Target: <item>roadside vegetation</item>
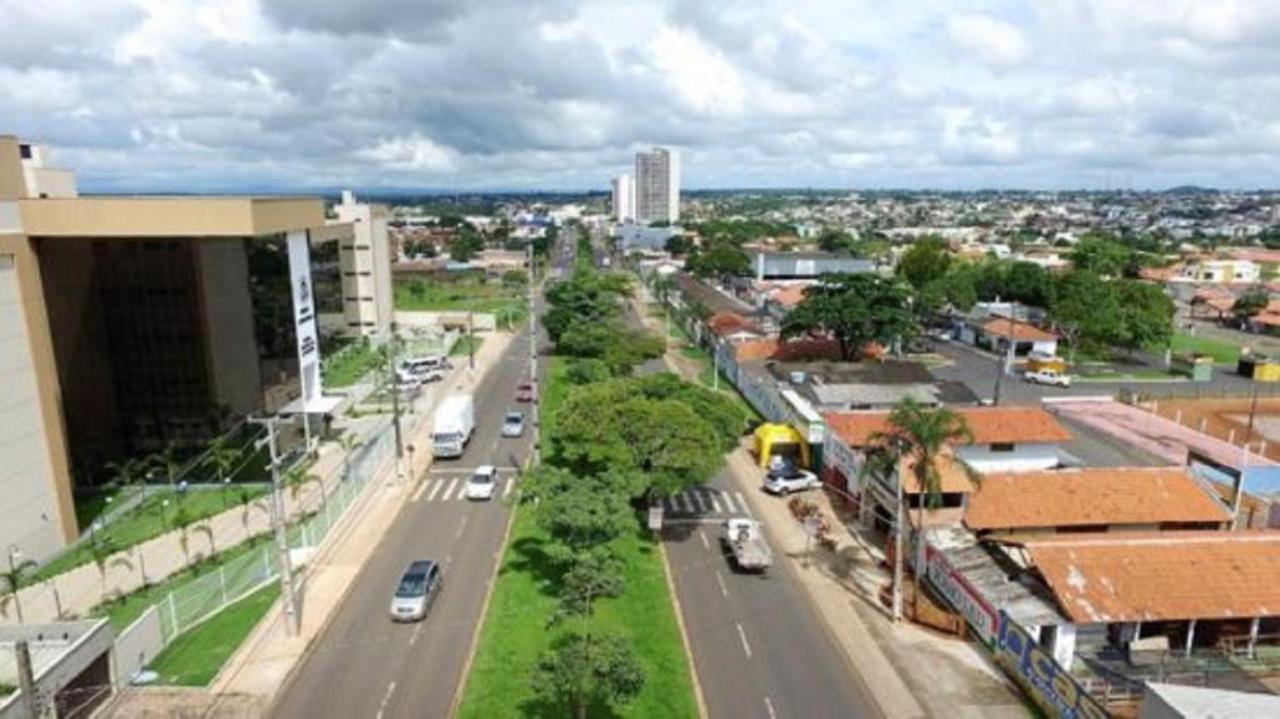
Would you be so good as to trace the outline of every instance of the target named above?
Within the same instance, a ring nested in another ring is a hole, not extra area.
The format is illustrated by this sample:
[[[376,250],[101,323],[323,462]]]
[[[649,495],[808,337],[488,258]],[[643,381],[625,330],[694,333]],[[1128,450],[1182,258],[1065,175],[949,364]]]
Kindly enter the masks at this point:
[[[366,337],[345,347],[336,353],[325,357],[322,368],[322,380],[325,387],[331,389],[348,387],[379,367],[382,356]]]
[[[632,376],[632,369],[646,358],[661,355],[665,342],[621,324],[622,302],[630,291],[629,280],[599,275],[591,268],[589,247],[579,251],[580,263],[572,278],[548,289],[547,329],[556,342],[540,409],[544,436],[544,464],[527,477],[461,705],[460,716],[633,716],[696,717],[691,676],[664,574],[660,544],[640,523],[649,500],[705,482],[724,464],[721,453],[737,442],[746,417],[730,397],[670,375]],[[594,327],[607,328],[581,343],[574,336]]]
[[[149,668],[157,672],[160,684],[180,686],[207,686],[219,673],[226,662],[267,613],[281,593],[278,582],[271,582],[227,607],[201,624],[177,637],[150,663]]]

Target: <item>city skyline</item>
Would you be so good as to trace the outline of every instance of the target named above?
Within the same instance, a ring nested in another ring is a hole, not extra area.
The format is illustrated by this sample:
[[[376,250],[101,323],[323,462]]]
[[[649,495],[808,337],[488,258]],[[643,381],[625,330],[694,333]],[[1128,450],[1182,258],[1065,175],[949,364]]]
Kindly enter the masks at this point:
[[[909,3],[886,9],[870,3],[771,3],[730,12],[705,3],[576,4],[572,3],[493,4],[307,3],[279,1],[192,2],[5,5],[10,31],[0,45],[0,75],[11,92],[0,114],[0,129],[60,148],[56,162],[78,168],[86,191],[390,188],[446,191],[603,189],[625,159],[652,146],[669,146],[684,155],[686,188],[1158,189],[1190,184],[1221,188],[1280,187],[1280,131],[1271,92],[1280,81],[1280,9],[1256,2],[1197,3],[1004,2],[942,9]]]

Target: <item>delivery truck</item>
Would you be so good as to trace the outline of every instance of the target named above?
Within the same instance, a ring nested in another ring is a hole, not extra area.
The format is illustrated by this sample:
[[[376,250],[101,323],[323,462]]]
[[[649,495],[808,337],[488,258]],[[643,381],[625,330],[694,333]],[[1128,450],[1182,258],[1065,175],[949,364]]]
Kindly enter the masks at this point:
[[[454,395],[445,398],[435,411],[432,439],[433,458],[456,458],[462,456],[466,446],[474,433],[475,425],[474,400],[472,395]]]

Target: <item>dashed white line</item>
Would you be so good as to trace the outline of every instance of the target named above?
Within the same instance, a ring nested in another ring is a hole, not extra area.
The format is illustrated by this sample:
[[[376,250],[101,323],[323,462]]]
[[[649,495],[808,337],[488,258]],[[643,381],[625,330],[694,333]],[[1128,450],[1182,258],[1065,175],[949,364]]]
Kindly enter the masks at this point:
[[[697,511],[701,513],[705,513],[708,507],[704,495],[700,492],[695,490],[691,492],[692,497]]]
[[[455,478],[450,481],[447,487],[440,497],[441,501],[448,501],[449,497],[453,492],[455,487],[458,483],[458,479]]]
[[[745,631],[741,623],[735,623],[745,653],[748,658],[752,657],[752,651],[745,634]]]
[[[702,543],[703,543],[705,549],[710,550],[710,545],[708,540],[704,532],[700,531],[698,533]]]
[[[766,696],[764,699],[766,706],[767,712],[770,719],[776,719],[777,715],[776,714],[772,703],[770,697]]]
[[[749,506],[748,506],[747,502],[741,492],[735,492],[735,496],[742,508],[742,512],[749,516],[753,516]]]
[[[716,491],[711,489],[711,493],[709,496],[712,505],[716,513],[721,513],[721,508],[716,496]]]
[[[436,482],[432,490],[427,497],[427,502],[433,501],[438,493],[445,485],[444,479]]]
[[[419,622],[412,633],[409,642],[410,646],[414,646],[422,631],[426,624],[425,622]]]
[[[459,526],[455,533],[455,538],[460,537],[466,527],[468,518],[467,515],[463,515],[460,522]]]
[[[424,479],[419,485],[418,489],[415,492],[411,499],[411,502],[416,503],[421,497],[431,482],[430,480]]]
[[[728,597],[728,592],[722,576],[719,570],[716,570],[715,575],[717,583],[721,592],[724,597]],[[750,655],[750,651],[748,649],[748,656]],[[740,632],[742,628],[739,626]],[[744,639],[744,645],[745,643],[745,637]]]
[[[391,698],[396,688],[396,682],[392,681],[389,685],[386,693],[380,704],[376,715],[377,719],[382,719],[385,709]]]
[[[508,498],[514,486],[515,482],[514,477],[507,480],[502,496],[504,500]]]

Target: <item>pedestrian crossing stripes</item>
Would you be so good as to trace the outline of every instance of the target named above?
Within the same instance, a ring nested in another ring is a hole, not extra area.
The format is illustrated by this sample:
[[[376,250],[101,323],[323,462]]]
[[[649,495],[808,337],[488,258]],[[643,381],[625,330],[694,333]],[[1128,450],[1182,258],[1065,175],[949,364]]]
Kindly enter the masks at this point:
[[[673,495],[664,499],[664,511],[670,515],[686,515],[705,516],[709,515],[732,516],[752,515],[751,511],[744,496],[739,492],[730,492],[711,487],[700,487]]]
[[[420,501],[433,502],[466,501],[466,480],[458,477],[435,477],[427,476],[412,495],[409,501],[416,503]],[[499,481],[500,486],[495,498],[499,496],[505,500],[512,496],[517,479],[514,475],[505,475],[499,474]]]

